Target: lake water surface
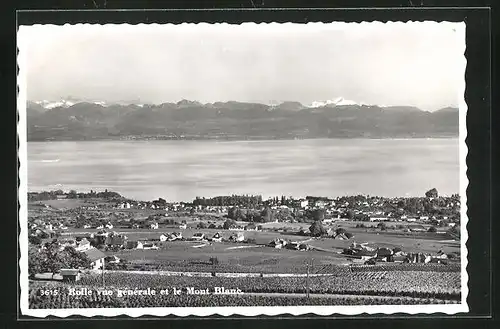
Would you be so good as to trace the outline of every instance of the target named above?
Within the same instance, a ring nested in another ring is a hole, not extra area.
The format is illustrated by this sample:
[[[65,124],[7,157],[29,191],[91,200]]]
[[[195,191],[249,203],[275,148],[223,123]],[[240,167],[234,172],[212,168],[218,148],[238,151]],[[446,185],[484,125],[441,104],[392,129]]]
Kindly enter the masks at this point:
[[[28,191],[37,191],[58,189],[84,191],[109,189],[131,198],[150,200],[160,197],[173,201],[189,201],[198,196],[209,197],[219,195],[242,194],[260,194],[264,197],[282,195],[298,197],[309,195],[334,197],[343,195],[364,194],[386,196],[422,196],[428,189],[436,187],[440,194],[449,195],[459,192],[459,139],[379,139],[316,139],[312,140],[244,141],[217,142],[213,141],[115,141],[83,142],[28,142]]]

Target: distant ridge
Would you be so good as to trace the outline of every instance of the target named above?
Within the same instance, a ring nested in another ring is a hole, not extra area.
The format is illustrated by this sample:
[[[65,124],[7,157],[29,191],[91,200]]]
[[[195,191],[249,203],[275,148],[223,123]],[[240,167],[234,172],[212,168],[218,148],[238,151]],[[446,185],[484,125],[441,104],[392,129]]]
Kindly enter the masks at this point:
[[[28,141],[59,140],[148,139],[270,139],[343,138],[396,138],[419,137],[458,137],[458,108],[448,107],[432,112],[423,111],[415,107],[407,106],[383,106],[360,104],[337,97],[334,101],[316,102],[314,107],[305,106],[299,102],[287,101],[272,105],[232,101],[203,104],[199,102],[184,99],[175,103],[152,104],[92,101],[88,100],[27,101]]]

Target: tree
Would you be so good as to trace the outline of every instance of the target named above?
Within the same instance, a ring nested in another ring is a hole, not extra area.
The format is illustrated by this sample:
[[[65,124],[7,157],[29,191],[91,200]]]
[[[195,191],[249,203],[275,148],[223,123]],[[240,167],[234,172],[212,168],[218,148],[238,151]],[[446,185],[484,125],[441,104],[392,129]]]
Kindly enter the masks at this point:
[[[207,227],[205,223],[203,222],[199,222],[201,223],[198,223],[197,227],[201,229],[206,229]]]
[[[28,268],[29,278],[33,278],[35,274],[43,272],[42,265],[43,260],[40,252],[39,251],[37,247],[30,245],[28,251]]]
[[[345,234],[348,232],[343,228],[337,228],[335,232],[337,236],[338,235],[341,234]]]
[[[263,222],[270,222],[274,220],[274,214],[270,208],[268,207],[266,207],[261,213],[261,215]]]
[[[438,196],[438,192],[436,188],[432,188],[432,189],[426,192],[425,195],[428,198],[437,198]]]
[[[67,247],[61,251],[57,242],[56,240],[45,244],[45,248],[40,250],[36,247],[30,246],[28,254],[28,270],[30,277],[37,273],[43,273],[48,272],[54,274],[58,272],[62,268],[86,268],[90,267],[90,261],[85,253],[78,252],[73,247]]]
[[[67,196],[67,198],[71,199],[75,199],[79,196],[77,196],[77,192],[74,190],[70,190]]]
[[[322,221],[325,217],[325,210],[323,209],[316,209],[312,211],[312,219],[315,221]]]
[[[39,236],[35,235],[30,235],[28,239],[28,241],[30,244],[37,245],[41,244],[42,240]]]
[[[236,226],[236,221],[229,219],[224,222],[223,227],[224,229],[228,230],[228,229]]]
[[[436,233],[437,231],[436,227],[432,226],[428,229],[428,232],[432,233]]]
[[[380,223],[376,226],[381,230],[385,231],[387,228],[386,224],[384,223]]]
[[[236,213],[237,209],[236,207],[232,207],[228,209],[228,218],[235,219],[236,217]]]
[[[312,236],[321,236],[327,234],[327,230],[323,226],[321,221],[315,221],[310,227],[309,229],[311,233]]]
[[[73,247],[66,247],[60,255],[61,259],[61,263],[64,267],[71,268],[86,268],[90,267],[91,262],[90,261],[86,254],[75,250]]]

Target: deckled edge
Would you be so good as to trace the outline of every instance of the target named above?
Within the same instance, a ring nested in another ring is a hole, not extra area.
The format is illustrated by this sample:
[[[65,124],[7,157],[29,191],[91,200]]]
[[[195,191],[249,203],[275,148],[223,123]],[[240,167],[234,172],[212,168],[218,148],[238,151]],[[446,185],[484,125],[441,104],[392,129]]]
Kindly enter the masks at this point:
[[[468,282],[469,276],[467,269],[468,263],[468,252],[467,248],[468,238],[468,217],[467,212],[468,208],[467,201],[467,191],[469,183],[467,172],[467,159],[468,151],[467,138],[468,136],[466,120],[467,118],[468,106],[466,102],[466,73],[467,65],[466,26],[466,22],[457,23],[456,33],[457,31],[457,37],[463,40],[462,57],[461,57],[463,77],[459,90],[458,98],[459,100],[459,144],[460,190],[460,211],[461,209],[460,218],[461,264],[461,275],[462,299],[461,303],[467,307],[467,313],[469,309],[467,301],[469,290]]]
[[[323,316],[377,314],[384,315],[409,314],[413,315],[422,314],[444,314],[451,315],[468,312],[469,308],[467,304],[468,288],[468,274],[467,270],[468,256],[466,244],[468,240],[467,223],[467,191],[468,183],[466,159],[468,151],[466,142],[467,134],[466,120],[467,106],[465,99],[466,44],[465,39],[466,22],[428,21],[392,21],[334,22],[330,23],[310,22],[306,24],[290,23],[258,23],[248,22],[240,24],[219,23],[139,24],[105,24],[115,26],[135,26],[188,25],[236,25],[254,27],[254,25],[277,25],[289,28],[309,26],[316,26],[320,27],[327,25],[358,26],[362,24],[391,24],[400,25],[411,23],[439,24],[443,22],[456,24],[457,35],[463,42],[463,56],[462,60],[464,76],[458,97],[459,101],[459,129],[461,220],[461,304],[421,305],[371,305],[349,306],[263,306],[241,307],[179,307],[157,308],[119,308],[55,309],[29,309],[28,301],[29,285],[28,275],[27,202],[27,127],[26,123],[27,89],[26,75],[24,71],[26,64],[26,56],[22,50],[26,46],[19,37],[21,26],[17,32],[17,64],[18,70],[17,83],[18,93],[17,108],[18,120],[17,124],[18,152],[18,202],[19,243],[20,255],[19,259],[20,279],[20,315],[41,318],[52,316],[63,318],[74,316],[81,316],[85,317],[102,316],[110,317],[119,316],[129,316],[134,318],[142,316],[170,316],[186,317],[190,316],[205,317],[214,315],[229,316],[239,315],[244,316],[306,315],[313,314]],[[41,24],[35,24],[30,27],[44,26]],[[76,25],[102,25],[100,24],[81,24]],[[45,24],[49,25],[60,26],[55,24]]]

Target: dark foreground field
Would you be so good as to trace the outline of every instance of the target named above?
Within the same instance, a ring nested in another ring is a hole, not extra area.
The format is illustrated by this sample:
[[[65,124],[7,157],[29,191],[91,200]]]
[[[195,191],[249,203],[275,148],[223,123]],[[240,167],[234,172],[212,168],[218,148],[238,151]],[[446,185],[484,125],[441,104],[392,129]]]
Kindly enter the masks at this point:
[[[460,303],[461,291],[460,271],[443,272],[433,271],[390,271],[373,269],[369,271],[350,271],[343,268],[332,275],[305,278],[307,277],[204,277],[170,276],[153,273],[107,272],[104,276],[104,287],[102,281],[102,276],[98,274],[86,274],[78,284],[55,282],[30,282],[29,304],[31,308],[69,308],[171,307],[244,306],[332,305],[384,305]],[[216,294],[216,287],[223,287],[239,294]],[[93,291],[83,296],[72,295],[78,290],[88,293],[89,289]],[[180,291],[179,295],[173,295],[174,288]],[[104,290],[110,291],[107,295],[98,294]],[[312,296],[307,298],[307,286]]]

